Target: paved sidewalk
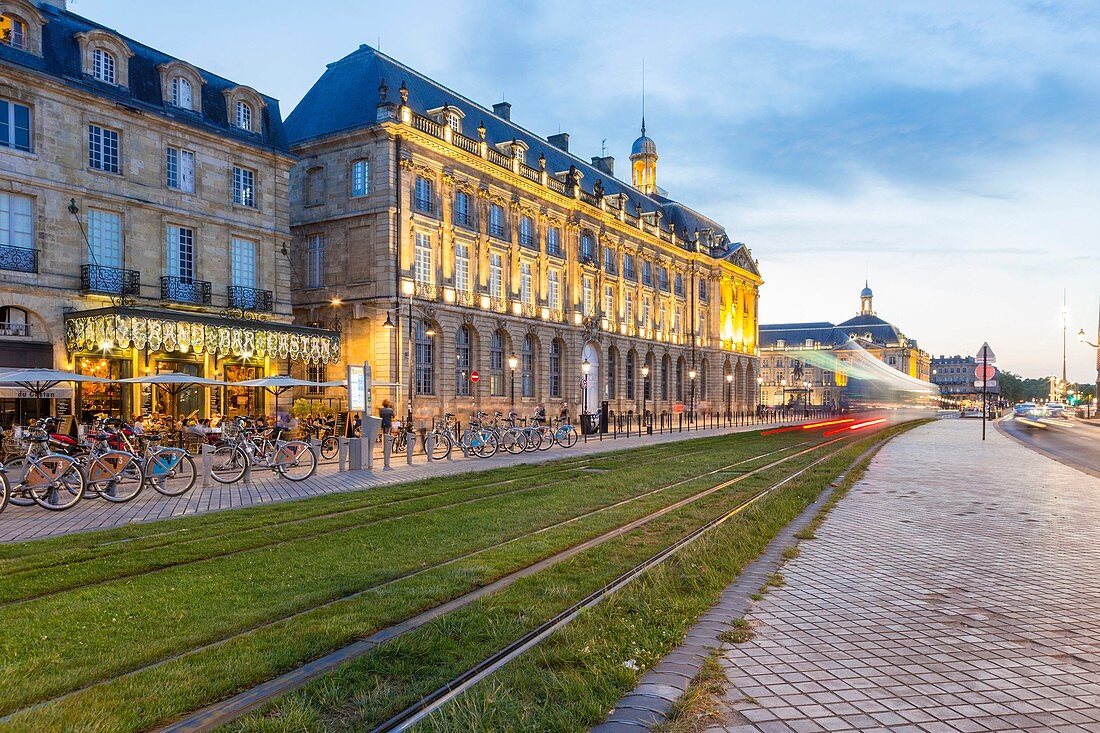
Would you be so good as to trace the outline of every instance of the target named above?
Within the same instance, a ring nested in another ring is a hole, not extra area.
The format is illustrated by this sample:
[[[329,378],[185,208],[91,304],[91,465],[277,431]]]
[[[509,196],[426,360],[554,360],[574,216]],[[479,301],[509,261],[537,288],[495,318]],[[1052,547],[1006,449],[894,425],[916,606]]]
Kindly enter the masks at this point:
[[[1036,454],[993,430],[984,445],[967,421],[940,421],[914,430],[889,443],[874,460],[866,476],[830,514],[814,540],[801,543],[801,554],[781,569],[787,585],[772,589],[747,615],[757,634],[751,642],[723,647],[722,663],[732,684],[722,705],[726,723],[708,732],[875,731],[930,733],[957,731],[1100,731],[1100,480]]]
[[[270,471],[256,470],[251,484],[217,485],[202,489],[200,475],[195,488],[181,497],[165,497],[147,487],[137,498],[124,504],[110,504],[102,500],[87,500],[64,512],[52,512],[36,507],[8,507],[0,516],[0,543],[9,543],[149,521],[334,493],[345,492],[445,475],[479,471],[519,464],[535,464],[571,457],[730,433],[758,430],[762,426],[750,426],[669,433],[640,437],[636,433],[629,437],[620,434],[618,438],[591,436],[587,442],[582,439],[571,449],[553,448],[547,451],[514,455],[501,451],[491,459],[465,459],[456,449],[454,460],[427,462],[423,455],[415,456],[413,465],[407,465],[404,454],[393,457],[391,471],[384,471],[381,459],[376,460],[374,472],[358,471],[337,472],[335,465],[320,465],[314,477],[298,483],[275,477]],[[768,427],[793,423],[775,423]]]

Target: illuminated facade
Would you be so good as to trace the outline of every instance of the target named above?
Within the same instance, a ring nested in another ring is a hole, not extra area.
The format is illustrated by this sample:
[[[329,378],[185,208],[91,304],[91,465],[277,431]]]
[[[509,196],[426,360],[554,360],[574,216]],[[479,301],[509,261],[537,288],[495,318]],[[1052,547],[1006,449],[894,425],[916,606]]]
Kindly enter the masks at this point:
[[[287,362],[314,363],[339,360],[339,334],[293,325],[290,291],[288,188],[292,159],[276,100],[168,56],[65,10],[63,1],[0,0],[0,219],[0,367],[51,367],[119,378],[172,370],[233,381],[285,371]],[[41,411],[126,414],[163,408],[159,394],[146,388],[86,386],[71,399],[65,391],[53,405],[31,405],[12,390],[0,390],[0,422],[6,425]],[[232,388],[209,395],[200,390],[184,394],[182,412],[263,413],[266,405],[257,390]]]
[[[614,178],[614,159],[600,156],[587,162],[569,152],[567,133],[541,138],[513,123],[507,102],[484,108],[367,46],[332,64],[286,121],[293,150],[301,158],[292,175],[292,228],[295,240],[295,312],[299,322],[340,327],[348,361],[372,363],[376,403],[388,396],[403,413],[410,399],[418,421],[452,411],[464,417],[474,410],[507,410],[513,401],[523,415],[541,402],[553,414],[560,401],[568,402],[574,415],[585,406],[594,411],[604,399],[619,414],[648,410],[724,410],[728,388],[732,409],[751,409],[757,372],[756,341],[760,272],[747,247],[731,241],[719,224],[666,197],[657,184],[657,144],[643,133],[631,148],[631,184]]]
[[[849,377],[860,358],[869,355],[908,377],[926,382],[931,381],[931,360],[929,355],[895,326],[877,316],[873,307],[873,292],[866,284],[860,295],[860,308],[856,316],[839,324],[816,322],[760,325],[761,374],[758,387],[762,404],[773,405],[809,402],[814,405],[843,405],[849,392]]]

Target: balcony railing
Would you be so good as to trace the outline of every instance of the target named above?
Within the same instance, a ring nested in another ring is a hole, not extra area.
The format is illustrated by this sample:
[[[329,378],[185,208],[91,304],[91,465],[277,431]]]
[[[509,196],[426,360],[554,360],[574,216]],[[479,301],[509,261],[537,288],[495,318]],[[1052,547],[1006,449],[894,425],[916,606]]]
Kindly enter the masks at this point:
[[[416,282],[414,291],[416,297],[429,300],[436,300],[438,295],[438,289],[434,284],[421,282]]]
[[[256,289],[243,286],[228,286],[228,299],[230,307],[259,312],[271,312],[273,308],[273,291]]]
[[[455,293],[457,303],[461,305],[470,306],[474,305],[474,298],[473,293],[467,290],[458,289]]]
[[[138,271],[89,264],[81,266],[81,291],[85,293],[95,293],[125,296],[138,296],[140,292],[140,275]]]
[[[0,247],[0,269],[5,270],[32,273],[38,272],[38,263],[37,250],[33,249],[5,245]]]
[[[203,281],[177,276],[161,276],[161,300],[176,302],[207,305],[212,303],[212,289],[210,281]]]
[[[30,325],[26,323],[20,323],[0,322],[0,336],[15,337],[30,337]]]

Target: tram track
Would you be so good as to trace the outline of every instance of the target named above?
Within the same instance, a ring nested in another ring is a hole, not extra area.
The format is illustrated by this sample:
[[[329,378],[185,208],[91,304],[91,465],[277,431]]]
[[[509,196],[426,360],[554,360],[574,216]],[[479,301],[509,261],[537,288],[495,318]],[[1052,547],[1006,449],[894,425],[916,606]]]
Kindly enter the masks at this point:
[[[0,594],[0,609],[19,605],[55,596],[78,587],[85,589],[125,580],[132,580],[156,573],[252,552],[257,552],[353,531],[376,525],[428,514],[436,511],[529,492],[545,490],[577,478],[575,472],[585,470],[593,461],[587,460],[566,468],[556,469],[552,473],[572,472],[571,474],[555,481],[523,486],[507,491],[483,494],[463,500],[434,505],[408,512],[374,518],[370,520],[268,542],[247,545],[240,548],[180,561],[157,565],[133,572],[116,574],[96,580],[85,579],[39,593],[4,600]],[[476,489],[483,490],[494,486],[511,484],[533,477],[523,477],[481,485],[474,484],[445,491],[433,492],[355,508],[227,533],[237,537],[250,532],[269,533],[275,529],[303,523],[346,517],[352,514],[369,512],[390,506],[414,501],[435,499]],[[137,552],[163,551],[167,548],[215,539],[208,537],[189,538],[186,542],[143,548]],[[5,579],[10,583],[24,577],[35,576],[40,568],[33,568],[6,575]],[[103,559],[99,557],[90,557],[84,560],[67,563],[71,566]],[[663,456],[634,465],[649,465],[665,460]],[[648,496],[655,491],[629,498],[624,503]],[[680,458],[706,452],[701,450],[683,453]],[[783,450],[805,444],[801,442]]]
[[[0,717],[0,725],[15,717],[94,690],[114,681],[138,675],[169,663],[196,656],[256,633],[329,609],[338,604],[350,602],[389,586],[441,569],[639,500],[667,490],[799,447],[806,442],[751,456],[717,468],[704,471],[622,500],[510,538],[386,580],[299,611],[253,625],[208,643],[143,664],[61,694],[26,703]],[[466,605],[488,594],[508,586],[520,579],[632,530],[715,492],[840,440],[836,439],[815,445],[718,483],[719,488],[711,486],[639,518],[617,526],[595,537],[570,546],[552,555],[510,572],[483,586],[444,602],[413,617],[384,628],[367,638],[378,642],[392,638],[422,625],[433,618]]]

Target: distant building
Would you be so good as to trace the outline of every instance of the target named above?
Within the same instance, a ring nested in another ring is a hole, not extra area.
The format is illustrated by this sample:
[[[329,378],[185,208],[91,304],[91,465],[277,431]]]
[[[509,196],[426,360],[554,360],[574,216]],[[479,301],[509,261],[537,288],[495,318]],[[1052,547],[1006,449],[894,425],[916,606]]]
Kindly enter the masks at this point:
[[[860,295],[860,308],[856,316],[839,324],[824,322],[761,324],[759,328],[761,372],[758,384],[761,404],[772,405],[809,402],[813,406],[843,404],[855,385],[849,385],[847,364],[855,350],[862,350],[903,374],[922,381],[929,381],[931,376],[930,356],[896,326],[878,317],[873,308],[873,292],[866,284]]]
[[[977,362],[974,356],[941,356],[931,359],[931,381],[939,387],[942,396],[955,403],[967,403],[980,402],[982,398],[980,389],[975,387]],[[999,384],[988,391],[993,394],[1000,394]]]

